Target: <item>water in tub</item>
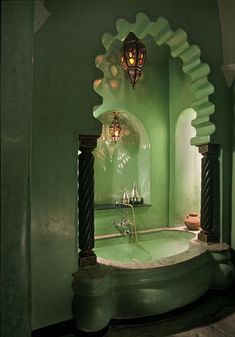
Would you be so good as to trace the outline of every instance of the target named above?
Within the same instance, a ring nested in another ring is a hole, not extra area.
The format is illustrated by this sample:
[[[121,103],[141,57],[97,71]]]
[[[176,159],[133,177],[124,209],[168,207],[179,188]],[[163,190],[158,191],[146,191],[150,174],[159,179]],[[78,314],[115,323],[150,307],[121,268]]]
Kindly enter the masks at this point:
[[[193,238],[194,234],[189,232],[177,231],[169,231],[164,230],[156,232],[142,234],[138,234],[138,242],[130,243],[128,237],[124,237],[110,238],[100,240],[96,240],[96,247],[95,249],[97,256],[117,262],[139,262],[156,261],[160,259],[178,254],[188,249],[189,247],[189,240]]]

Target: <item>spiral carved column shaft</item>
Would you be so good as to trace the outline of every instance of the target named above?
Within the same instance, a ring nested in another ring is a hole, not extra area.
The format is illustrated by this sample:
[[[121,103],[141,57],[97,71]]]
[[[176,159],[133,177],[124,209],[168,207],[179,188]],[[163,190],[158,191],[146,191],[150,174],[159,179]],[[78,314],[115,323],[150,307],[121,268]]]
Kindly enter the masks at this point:
[[[217,221],[215,212],[217,195],[216,195],[218,179],[217,174],[217,163],[218,159],[217,158],[218,146],[213,144],[208,144],[199,147],[199,151],[203,156],[201,166],[201,225],[202,231],[199,233],[198,238],[199,240],[209,242],[215,242],[219,240],[215,234],[215,222]]]
[[[213,188],[214,190],[213,181],[213,162],[209,156],[204,156],[202,159],[201,168],[202,166],[201,177],[201,225],[203,230],[209,231],[213,229]]]
[[[93,180],[94,172],[93,167],[94,159],[92,153],[85,152],[80,154],[79,159],[79,220],[79,248],[84,251],[85,250],[89,250],[94,248],[94,210],[93,206],[94,194],[94,178]]]
[[[79,266],[81,267],[96,264],[96,256],[93,251],[94,245],[94,157],[92,152],[96,146],[97,140],[97,136],[80,136],[80,146],[79,148],[81,152],[79,156],[79,164],[78,171],[79,169],[78,180],[78,211],[79,233]]]

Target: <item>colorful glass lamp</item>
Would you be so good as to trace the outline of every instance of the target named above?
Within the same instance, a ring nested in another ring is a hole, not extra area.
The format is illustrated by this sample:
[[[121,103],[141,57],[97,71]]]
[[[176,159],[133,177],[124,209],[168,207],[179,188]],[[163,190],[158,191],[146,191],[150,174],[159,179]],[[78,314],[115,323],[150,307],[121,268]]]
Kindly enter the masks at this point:
[[[109,127],[109,132],[111,140],[115,141],[115,143],[120,140],[120,136],[122,128],[119,121],[119,113],[114,111],[113,114],[113,119],[111,125]]]
[[[125,39],[123,45],[121,49],[121,63],[124,70],[127,74],[129,79],[132,84],[133,90],[136,83],[139,79],[140,78],[143,66],[146,60],[146,52],[144,44],[139,40],[133,32],[130,32]]]

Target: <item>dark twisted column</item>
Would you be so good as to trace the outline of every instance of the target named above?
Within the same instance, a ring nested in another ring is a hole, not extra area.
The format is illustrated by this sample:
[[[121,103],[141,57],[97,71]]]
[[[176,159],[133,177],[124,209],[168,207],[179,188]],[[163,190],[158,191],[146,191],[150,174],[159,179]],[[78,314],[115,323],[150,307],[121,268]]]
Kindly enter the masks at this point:
[[[78,208],[79,218],[78,216],[79,224],[79,266],[81,267],[96,264],[96,256],[93,250],[94,246],[94,157],[92,153],[97,144],[97,136],[79,136],[80,144],[79,148],[81,152],[79,156],[79,160],[78,191]]]
[[[218,146],[214,144],[208,144],[206,145],[199,146],[199,151],[203,156],[201,164],[201,226],[202,230],[198,235],[198,239],[202,241],[209,242],[217,242],[218,239],[215,233],[216,227],[218,224],[219,218],[218,220],[216,208],[220,206],[217,204],[218,192],[218,184],[219,180],[218,173]]]

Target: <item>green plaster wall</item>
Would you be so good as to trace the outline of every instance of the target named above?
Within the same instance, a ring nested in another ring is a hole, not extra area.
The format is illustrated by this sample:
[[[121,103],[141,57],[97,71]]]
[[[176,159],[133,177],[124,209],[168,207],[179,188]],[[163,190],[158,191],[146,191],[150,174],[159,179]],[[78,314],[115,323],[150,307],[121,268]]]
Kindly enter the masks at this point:
[[[231,245],[234,250],[235,250],[235,83],[234,81],[231,89],[232,93],[231,92],[232,99],[233,119],[232,117],[233,125],[233,141],[232,160],[232,221],[231,240]]]
[[[21,236],[27,248],[31,245],[32,319],[32,329],[34,329],[71,318],[71,302],[72,298],[71,283],[71,273],[77,269],[76,254],[76,190],[78,135],[82,133],[100,134],[100,124],[92,116],[93,106],[101,104],[102,100],[92,89],[93,81],[103,75],[95,66],[95,57],[105,52],[101,42],[102,35],[106,32],[115,34],[115,21],[119,18],[124,18],[134,23],[137,12],[143,12],[153,21],[164,15],[169,21],[173,29],[182,28],[187,32],[190,43],[198,45],[202,53],[201,59],[209,64],[211,68],[210,80],[215,87],[213,98],[216,107],[215,122],[217,126],[215,141],[224,145],[224,155],[221,163],[224,180],[221,188],[223,196],[223,219],[229,222],[230,206],[229,177],[231,177],[231,155],[226,128],[231,129],[226,90],[220,69],[222,63],[221,38],[217,1],[211,0],[198,1],[192,0],[184,0],[158,1],[152,0],[140,1],[108,0],[83,1],[45,1],[46,6],[51,15],[34,37],[34,72],[31,159],[29,153],[29,126],[17,133],[22,121],[28,124],[30,111],[24,107],[15,110],[16,122],[2,125],[4,132],[15,132],[22,143],[16,143],[12,153],[12,145],[7,141],[5,150],[11,160],[6,167],[8,185],[10,189],[4,191],[3,199],[8,201],[6,212],[7,223],[2,232],[4,237],[9,234],[12,239],[3,247],[4,255],[11,262],[5,276],[10,282],[9,287],[17,292],[10,303],[6,303],[9,321],[16,311],[24,318],[18,320],[24,325],[24,332],[20,333],[18,321],[17,328],[13,325],[11,336],[17,335],[26,336],[30,328],[28,307],[22,310],[22,303],[28,305],[28,282],[30,274],[27,257],[19,271],[19,267],[25,258],[25,245],[19,245]],[[152,181],[162,176],[162,172],[169,167],[164,148],[168,141],[166,132],[160,128],[161,123],[169,124],[168,114],[164,115],[166,99],[164,95],[146,103],[145,109],[153,113],[156,100],[161,113],[161,122],[157,125],[152,124],[150,115],[145,116],[143,123],[147,125],[152,144],[156,145],[156,154],[151,165],[158,170],[151,173]],[[14,20],[10,19],[10,23],[2,22],[6,28],[9,23],[10,30],[5,30],[8,42],[10,37],[15,37],[18,42],[11,47],[11,57],[22,52],[22,59],[26,60],[27,69],[31,68],[31,59],[30,46],[22,51],[26,41],[31,41],[32,31],[26,19]],[[144,223],[144,217],[150,213],[149,218],[153,220],[153,211],[156,210],[159,225],[166,225],[166,211],[168,207],[168,182],[157,180],[158,188],[150,195],[157,204],[150,209],[141,210],[138,221]],[[30,84],[25,84],[26,77],[22,76],[18,86],[13,88],[5,106],[12,106],[12,97],[20,99],[16,103],[16,107],[21,107],[20,100],[24,99],[29,103]],[[32,19],[31,1],[5,1],[13,6],[18,5],[23,16],[29,11]],[[32,189],[30,197],[26,192],[29,166]],[[17,277],[12,277],[14,268],[19,272],[24,281],[15,285]],[[136,103],[127,109],[134,113],[139,109],[140,96]],[[156,95],[163,92],[160,83],[156,77]],[[21,69],[21,65],[12,59],[16,70]],[[23,95],[20,90],[26,86],[29,90]],[[226,225],[224,231],[229,239],[230,232]],[[9,78],[10,70],[6,68],[6,75],[3,79]],[[11,258],[10,252],[15,252],[17,259]],[[12,201],[8,198],[8,194],[17,198]],[[21,35],[22,26],[27,30]],[[1,53],[9,54],[4,48]],[[132,102],[135,93],[131,92]],[[31,227],[28,219],[31,214]],[[11,212],[14,208],[20,212]],[[31,228],[31,240],[28,235]],[[159,148],[159,142],[164,146]],[[17,311],[12,306],[18,306]],[[160,211],[158,205],[162,206]]]
[[[31,287],[30,264],[30,148],[32,101],[32,74],[33,70],[32,63],[33,29],[33,1],[2,1],[1,6],[1,237],[1,280],[0,284],[1,302],[1,312],[0,333],[1,337],[31,337],[31,306],[30,293]]]
[[[99,98],[92,90],[92,84],[96,71],[89,73],[89,64],[94,64],[95,52],[89,53],[89,42],[83,47],[83,36],[77,32],[83,28],[84,22],[80,22],[79,17],[70,18],[71,12],[60,15],[52,15],[48,21],[34,37],[34,76],[32,130],[32,184],[31,243],[32,281],[32,329],[69,319],[71,315],[71,304],[73,293],[71,287],[71,280],[72,274],[77,268],[77,233],[76,229],[77,217],[77,164],[78,138],[80,134],[97,134],[101,132],[99,122],[92,116],[93,106],[99,102]],[[82,52],[85,47],[85,53]]]

